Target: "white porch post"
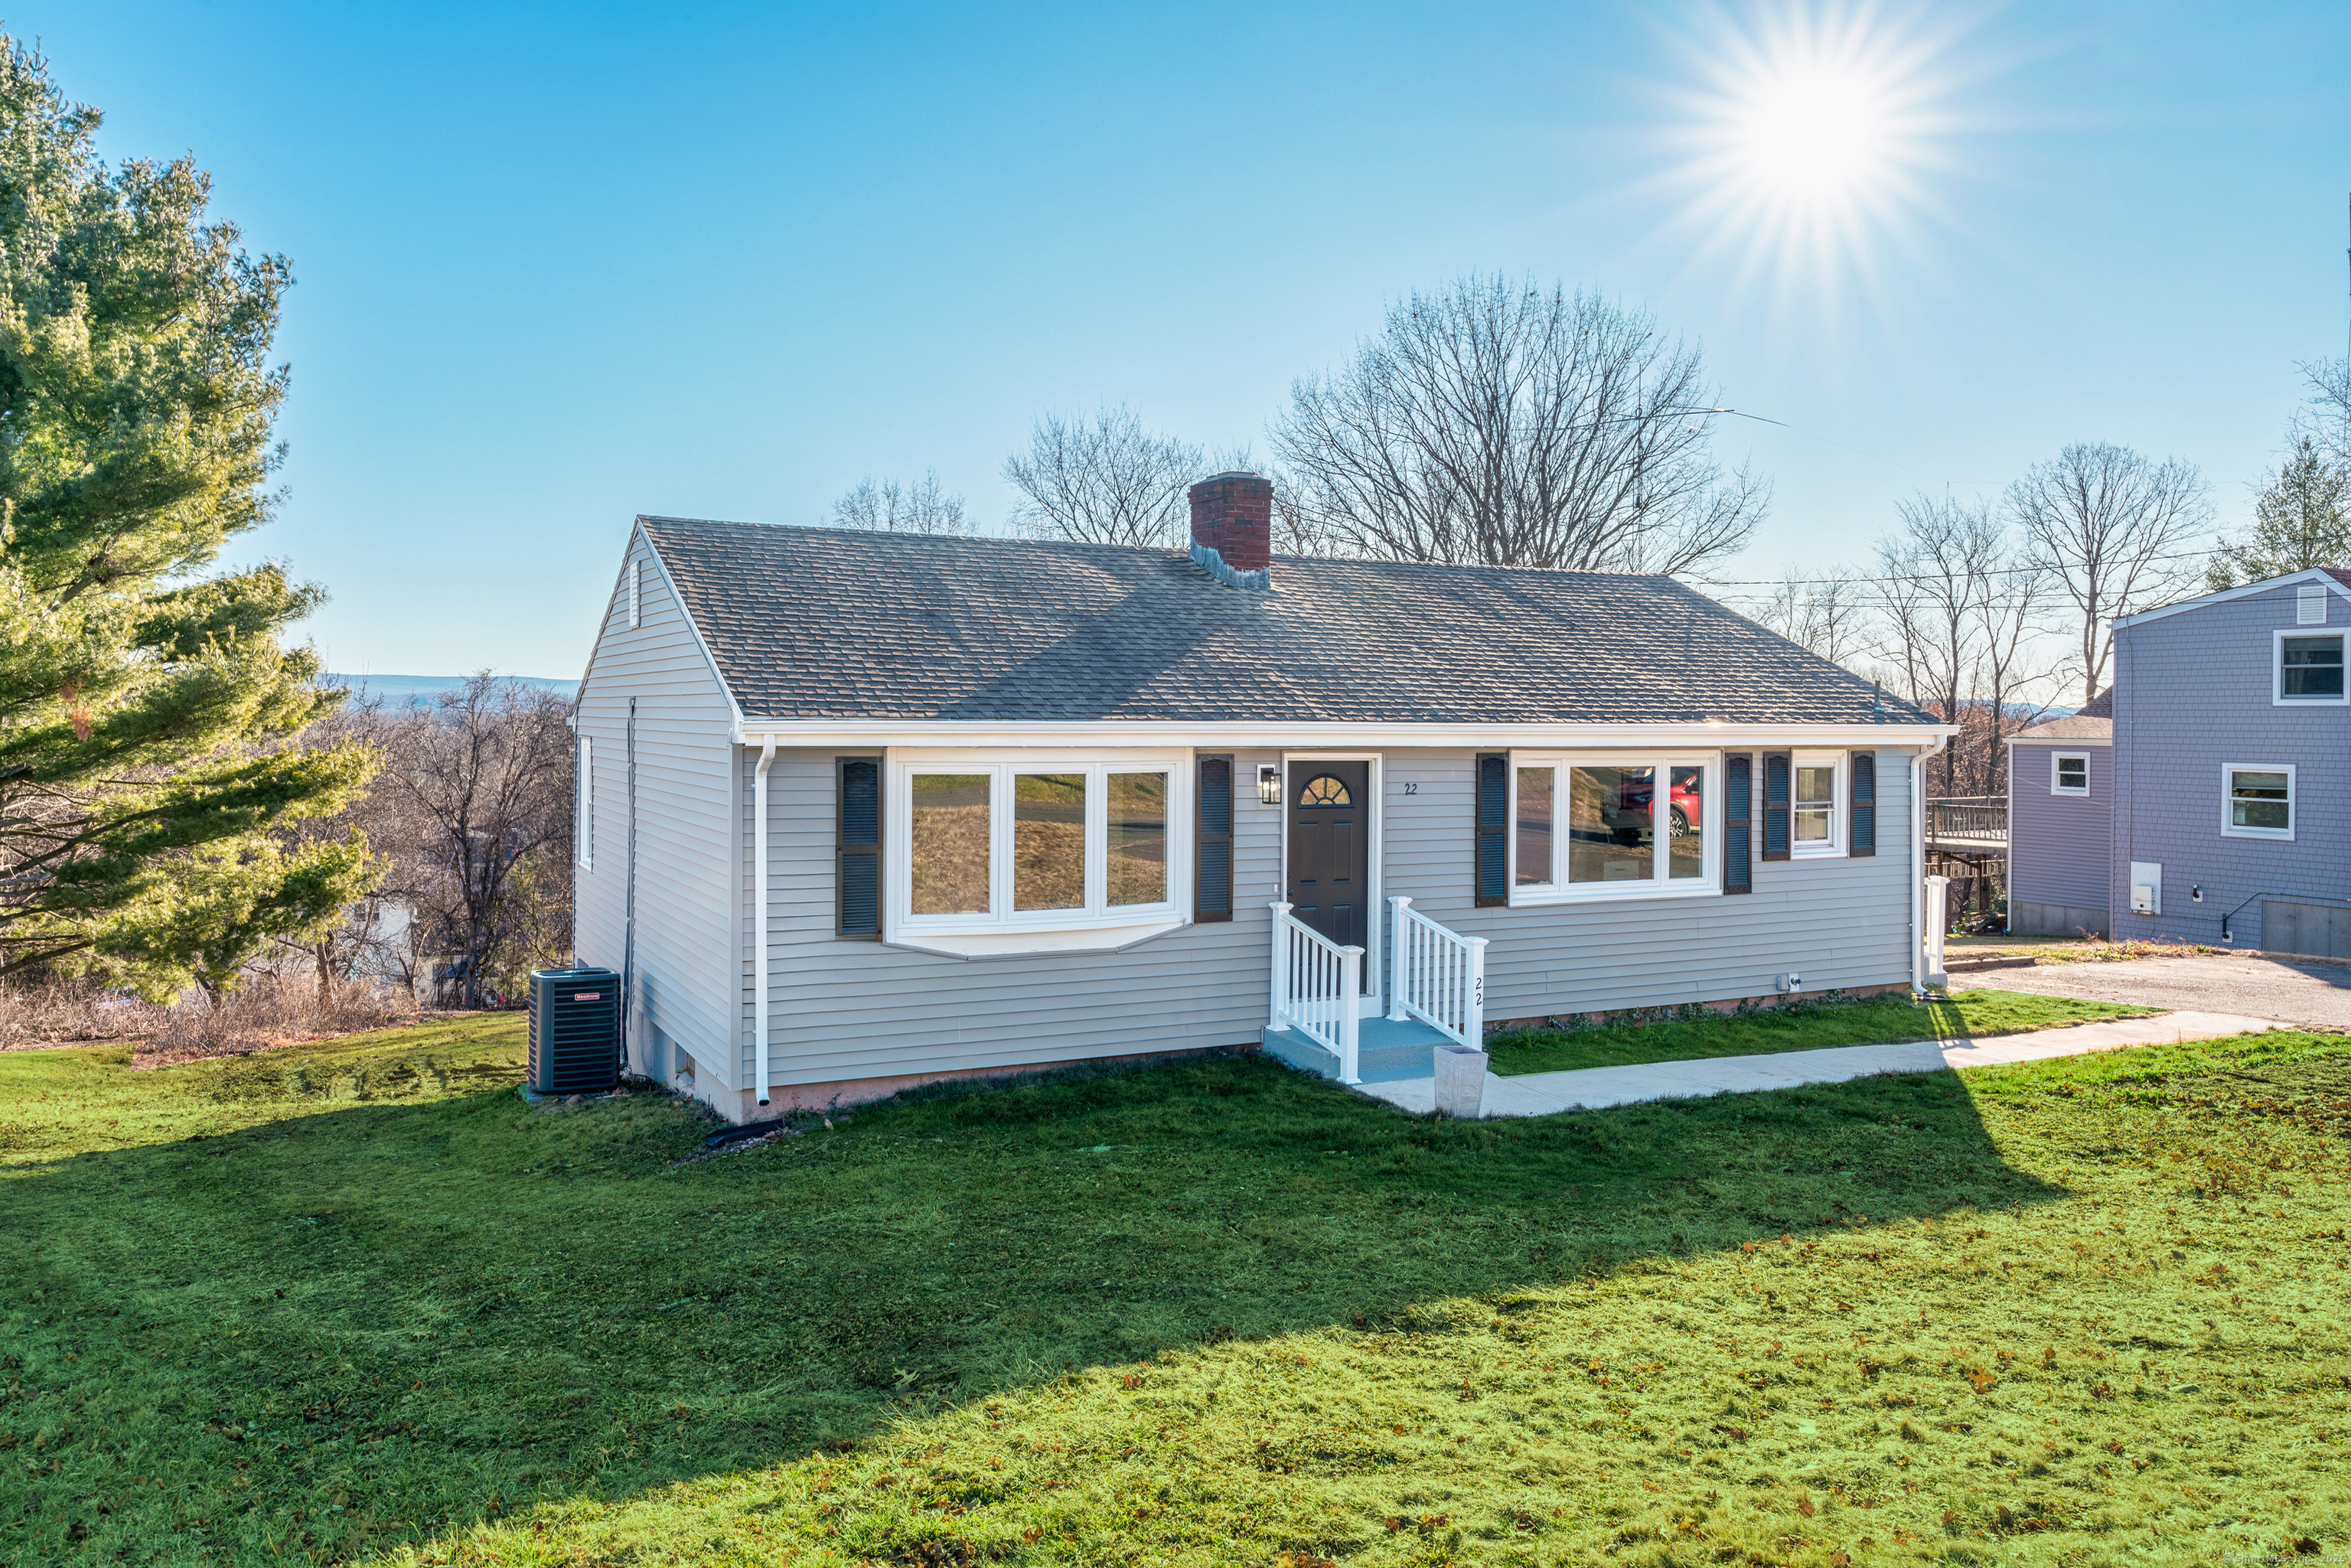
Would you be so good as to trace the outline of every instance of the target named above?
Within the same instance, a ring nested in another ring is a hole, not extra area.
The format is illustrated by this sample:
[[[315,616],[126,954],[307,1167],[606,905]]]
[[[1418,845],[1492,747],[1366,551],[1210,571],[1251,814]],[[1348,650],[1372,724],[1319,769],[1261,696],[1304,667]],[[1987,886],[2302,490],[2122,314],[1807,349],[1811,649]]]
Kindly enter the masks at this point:
[[[1413,900],[1406,895],[1391,895],[1388,900],[1393,911],[1390,922],[1389,1010],[1385,1016],[1390,1021],[1405,1022],[1408,1016],[1405,1009],[1406,975],[1405,968],[1408,947],[1405,934],[1405,913]]]
[[[1468,993],[1466,1010],[1466,1030],[1469,1050],[1483,1051],[1484,974],[1488,939],[1480,937],[1468,938],[1469,955]]]
[[[1352,1085],[1359,1083],[1358,1040],[1361,1004],[1362,965],[1364,949],[1359,946],[1351,946],[1341,949],[1343,958],[1342,984],[1340,1082]]]
[[[1270,905],[1272,912],[1270,1002],[1268,1029],[1278,1031],[1288,1030],[1290,966],[1288,920],[1293,905],[1287,902],[1275,902]]]
[[[1944,952],[1949,879],[1938,874],[1924,878],[1926,911],[1925,920],[1927,984],[1929,988],[1948,988]]]

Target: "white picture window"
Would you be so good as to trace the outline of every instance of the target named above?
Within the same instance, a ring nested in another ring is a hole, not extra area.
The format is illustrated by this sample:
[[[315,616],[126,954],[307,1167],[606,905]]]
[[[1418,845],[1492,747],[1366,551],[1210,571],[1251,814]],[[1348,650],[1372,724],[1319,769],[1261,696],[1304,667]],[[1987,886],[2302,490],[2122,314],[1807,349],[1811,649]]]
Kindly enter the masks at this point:
[[[1020,933],[1148,925],[1179,920],[1189,898],[1190,759],[1182,754],[1025,755],[1017,760],[967,752],[893,753],[887,822],[893,824],[886,935]]]
[[[1630,755],[1544,757],[1519,754],[1512,766],[1511,873],[1513,904],[1581,898],[1696,894],[1719,891],[1719,759],[1716,756]]]
[[[2275,654],[2273,700],[2278,706],[2341,705],[2346,703],[2344,633],[2306,633],[2280,631],[2274,634]]]
[[[581,867],[592,867],[594,846],[594,800],[591,738],[583,735],[576,737],[575,779],[576,795],[575,838],[576,860]]]
[[[2227,765],[2222,772],[2224,791],[2222,831],[2225,836],[2288,840],[2294,838],[2295,766],[2280,764]]]
[[[2090,793],[2087,753],[2053,753],[2051,759],[2051,793],[2063,796],[2086,796]]]
[[[1846,851],[1845,752],[1794,753],[1792,757],[1790,829],[1792,854],[1796,858],[1841,855]]]

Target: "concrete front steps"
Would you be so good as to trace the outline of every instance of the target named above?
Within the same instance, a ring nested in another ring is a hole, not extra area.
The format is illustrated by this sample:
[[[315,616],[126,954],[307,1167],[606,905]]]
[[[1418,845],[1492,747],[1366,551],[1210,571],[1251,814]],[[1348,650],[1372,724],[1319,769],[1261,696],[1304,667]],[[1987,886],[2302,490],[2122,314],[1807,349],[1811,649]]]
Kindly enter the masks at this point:
[[[1448,1036],[1417,1020],[1396,1022],[1381,1016],[1362,1018],[1358,1026],[1358,1063],[1362,1084],[1372,1085],[1426,1080],[1434,1082],[1436,1047],[1447,1042]],[[1295,1069],[1334,1080],[1339,1077],[1338,1058],[1298,1030],[1276,1030],[1269,1029],[1260,1032],[1264,1051]]]

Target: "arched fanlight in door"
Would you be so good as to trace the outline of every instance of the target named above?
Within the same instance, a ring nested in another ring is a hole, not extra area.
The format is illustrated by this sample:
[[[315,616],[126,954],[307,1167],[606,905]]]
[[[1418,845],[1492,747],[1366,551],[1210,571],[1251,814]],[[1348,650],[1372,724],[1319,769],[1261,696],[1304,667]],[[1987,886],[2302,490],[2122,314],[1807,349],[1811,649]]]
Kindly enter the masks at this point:
[[[1301,791],[1298,803],[1302,807],[1344,807],[1352,805],[1352,796],[1344,782],[1336,776],[1325,773],[1311,779]]]

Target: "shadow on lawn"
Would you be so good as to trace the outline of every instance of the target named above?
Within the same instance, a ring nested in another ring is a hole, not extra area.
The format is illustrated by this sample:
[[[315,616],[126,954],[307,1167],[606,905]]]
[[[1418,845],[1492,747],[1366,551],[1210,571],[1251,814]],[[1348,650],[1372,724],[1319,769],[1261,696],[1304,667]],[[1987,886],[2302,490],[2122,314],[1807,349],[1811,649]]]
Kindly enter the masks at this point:
[[[674,1169],[706,1125],[652,1096],[545,1115],[504,1092],[329,1109],[230,1134],[19,1167],[0,1184],[10,1377],[24,1384],[7,1434],[33,1453],[0,1487],[38,1540],[94,1559],[165,1529],[236,1557],[287,1543],[359,1552],[543,1497],[619,1494],[857,1439],[885,1421],[1180,1344],[1355,1324],[1441,1331],[1464,1304],[1767,1235],[2036,1201],[2064,1194],[2006,1166],[1955,1074],[1928,1074],[1501,1124],[1418,1123],[1258,1058],[1228,1058],[1049,1079],[983,1092],[942,1090],[747,1152]]]

